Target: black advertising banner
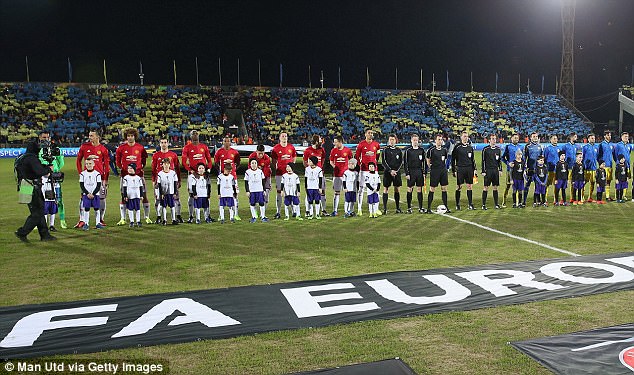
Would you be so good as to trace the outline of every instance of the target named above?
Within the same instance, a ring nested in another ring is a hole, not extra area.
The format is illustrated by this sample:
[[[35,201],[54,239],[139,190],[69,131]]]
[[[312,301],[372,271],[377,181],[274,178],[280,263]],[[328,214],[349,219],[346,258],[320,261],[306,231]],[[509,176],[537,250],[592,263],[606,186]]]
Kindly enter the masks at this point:
[[[634,371],[634,323],[610,327],[556,336],[510,343],[517,349],[526,354],[557,374],[583,375],[590,374],[631,375]]]
[[[491,265],[375,274],[333,279],[116,298],[0,308],[0,358],[25,358],[57,354],[97,352],[111,349],[224,338],[264,332],[323,326],[375,319],[389,319],[450,311],[465,310],[634,289],[634,252]]]
[[[322,369],[313,371],[289,374],[290,375],[417,375],[408,365],[398,358],[386,360],[352,365],[329,369]]]

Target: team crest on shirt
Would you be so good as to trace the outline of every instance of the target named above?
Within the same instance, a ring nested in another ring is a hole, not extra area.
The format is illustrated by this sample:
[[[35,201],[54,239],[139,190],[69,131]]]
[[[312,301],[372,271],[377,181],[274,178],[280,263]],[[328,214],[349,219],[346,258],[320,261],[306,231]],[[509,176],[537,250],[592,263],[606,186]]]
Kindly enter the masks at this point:
[[[471,157],[472,155],[472,154],[470,151],[468,154],[469,159]]]
[[[422,160],[423,159],[422,155],[417,156],[419,157],[419,160]]]
[[[400,155],[396,155],[396,159],[399,159],[400,157]]]
[[[290,154],[293,152],[291,150],[287,150],[287,153]]]
[[[100,156],[101,152],[102,151],[97,151],[97,155],[98,153]]]
[[[495,157],[496,160],[499,160],[499,155],[496,154]]]
[[[444,161],[445,161],[445,156],[443,156],[445,155],[441,156],[441,160]]]
[[[199,150],[199,152],[203,153],[204,151],[205,150],[201,147]]]
[[[135,150],[135,154],[139,154],[139,150]]]

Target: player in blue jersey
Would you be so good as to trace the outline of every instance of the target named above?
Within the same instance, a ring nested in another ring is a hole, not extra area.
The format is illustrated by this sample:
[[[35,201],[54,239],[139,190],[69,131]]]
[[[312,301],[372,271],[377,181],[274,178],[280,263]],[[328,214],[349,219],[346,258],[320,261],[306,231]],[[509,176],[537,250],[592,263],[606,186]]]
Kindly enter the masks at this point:
[[[506,207],[506,201],[512,182],[511,164],[515,158],[517,150],[521,151],[521,147],[518,142],[519,142],[519,134],[515,133],[511,137],[511,143],[505,146],[504,151],[502,157],[503,162],[507,165],[506,186],[502,203],[502,207]]]
[[[543,148],[539,142],[539,137],[538,133],[534,132],[530,134],[530,141],[524,148],[524,155],[526,174],[526,183],[524,188],[523,205],[525,206],[531,183],[533,181],[533,177],[537,165],[537,161],[540,156],[543,156]],[[532,202],[536,204],[536,201]]]
[[[572,180],[572,169],[576,161],[576,155],[578,152],[582,152],[582,146],[576,143],[578,137],[576,133],[572,132],[568,137],[568,142],[562,146],[562,150],[566,152],[566,162],[568,167],[569,173],[569,180]],[[573,192],[572,181],[570,185],[571,191],[571,197],[573,197]],[[572,198],[570,202],[572,204]]]
[[[630,154],[633,146],[629,142],[629,133],[623,132],[621,135],[621,141],[616,144],[614,151],[614,155],[618,156],[622,155],[625,161],[625,165],[627,168],[628,174],[628,178],[630,178],[629,173],[631,170],[630,158]],[[627,194],[627,186],[621,190],[623,191],[621,200],[625,201],[626,199],[625,195]],[[620,161],[620,157],[614,159]]]
[[[612,134],[610,130],[604,131],[604,136],[603,140],[599,145],[598,159],[604,160],[605,166],[606,177],[605,196],[605,201],[615,201],[615,199],[610,196],[610,186],[613,179],[614,151],[615,145],[611,142]]]
[[[589,192],[587,202],[590,203],[594,202],[593,198],[592,198],[595,186],[595,179],[596,175],[597,165],[599,146],[595,142],[595,134],[591,133],[587,136],[588,143],[584,145],[582,151],[583,157],[582,161],[584,166],[586,187],[589,185]],[[583,200],[585,196],[585,190],[582,198]]]
[[[555,172],[556,166],[559,161],[559,153],[562,149],[562,146],[558,145],[558,135],[550,135],[550,145],[544,149],[544,156],[546,165],[548,170],[547,189],[547,195],[549,186],[553,186],[554,191]]]

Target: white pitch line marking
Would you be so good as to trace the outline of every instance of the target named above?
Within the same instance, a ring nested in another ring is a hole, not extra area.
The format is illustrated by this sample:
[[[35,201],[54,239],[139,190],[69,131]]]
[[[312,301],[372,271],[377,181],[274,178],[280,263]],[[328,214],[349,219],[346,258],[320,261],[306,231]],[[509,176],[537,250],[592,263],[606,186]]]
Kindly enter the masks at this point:
[[[582,256],[576,253],[554,247],[543,243],[502,231],[486,226],[470,221],[463,219],[450,215],[439,215],[441,216],[449,218],[471,225],[478,227],[485,230],[489,231],[518,240],[530,243],[541,247],[575,257]],[[327,178],[328,181],[332,181],[333,179]],[[396,201],[392,198],[388,199],[392,201]]]

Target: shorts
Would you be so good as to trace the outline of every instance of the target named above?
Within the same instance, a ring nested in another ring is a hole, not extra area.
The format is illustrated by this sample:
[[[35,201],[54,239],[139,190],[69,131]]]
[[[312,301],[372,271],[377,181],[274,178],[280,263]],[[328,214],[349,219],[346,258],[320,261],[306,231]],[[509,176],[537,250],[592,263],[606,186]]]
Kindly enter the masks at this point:
[[[498,186],[500,185],[499,178],[500,174],[498,170],[494,169],[495,170],[487,170],[485,175],[484,178],[484,186]]]
[[[583,189],[585,185],[586,182],[584,181],[573,181],[572,184],[573,189]]]
[[[319,203],[321,200],[321,195],[319,189],[307,189],[307,199],[309,203]]]
[[[197,197],[196,199],[195,197],[193,204],[194,208],[202,208],[204,209],[209,208],[209,201],[208,197]]]
[[[140,210],[140,198],[134,198],[132,199],[128,199],[128,201],[126,203],[126,208],[131,211],[136,211]]]
[[[537,183],[535,183],[535,194],[546,194],[546,185],[542,185]]]
[[[439,184],[442,186],[447,186],[448,184],[448,173],[446,169],[442,168],[438,169],[432,169],[430,172],[429,186],[434,188],[438,186]]]
[[[525,189],[528,189],[533,181],[533,177],[535,173],[535,171],[530,169],[527,169],[526,172],[526,178]]]
[[[523,179],[514,179],[513,182],[513,192],[522,191],[525,189],[525,183]]]
[[[402,181],[400,173],[398,173],[394,176],[392,176],[390,172],[385,171],[383,177],[383,183],[384,187],[388,188],[393,185],[396,187],[398,187],[402,186]]]
[[[339,192],[342,190],[343,186],[343,178],[341,177],[334,177],[333,180],[333,187],[334,191]]]
[[[286,206],[295,205],[299,205],[300,203],[299,197],[297,196],[295,196],[285,195],[284,200],[284,205]]]
[[[457,185],[467,184],[469,185],[473,184],[474,171],[472,168],[468,167],[457,167],[456,175],[457,179]]]
[[[410,188],[415,186],[420,187],[424,186],[424,182],[425,183],[423,174],[422,169],[413,169],[415,170],[410,170],[410,175],[409,173],[410,178],[407,182],[407,187]]]
[[[606,174],[606,180],[608,183],[612,181],[613,179],[613,169],[611,167],[607,167],[605,168]]]
[[[601,186],[602,185],[597,185],[596,191],[598,192],[596,193],[601,193],[605,192],[606,189],[605,185]]]
[[[554,171],[549,171],[548,174],[547,181],[547,185],[549,186],[553,184],[555,180],[556,174]]]
[[[557,189],[567,189],[568,185],[568,180],[557,180],[557,184],[556,182],[555,187]]]
[[[100,209],[100,196],[95,196],[91,199],[86,195],[82,195],[82,207],[85,211],[89,211],[91,209],[89,208],[94,208],[96,210]]]
[[[372,204],[379,203],[379,198],[378,193],[372,193],[368,195],[368,204]]]
[[[45,201],[44,204],[44,213],[45,215],[49,215],[58,213],[58,207],[57,202],[53,201]]]
[[[276,189],[277,191],[281,191],[282,179],[283,176],[277,176],[276,174],[275,178],[276,184]]]
[[[106,199],[107,197],[107,193],[108,189],[106,183],[105,185],[103,181],[102,182],[100,189],[99,195],[101,199]]]
[[[586,182],[593,183],[595,182],[596,171],[585,171],[584,174],[584,178]]]
[[[249,196],[249,202],[251,206],[256,206],[254,205],[258,204],[262,207],[265,203],[265,201],[264,192],[251,192]]]
[[[168,207],[172,208],[175,206],[174,201],[174,194],[166,194],[162,197],[164,198],[160,200],[160,203],[162,207]]]
[[[624,182],[617,182],[615,185],[616,190],[623,190],[628,188],[628,182],[626,181],[622,181]]]
[[[219,200],[219,206],[222,207],[232,207],[235,205],[234,198],[232,197],[221,197]]]
[[[352,191],[349,191],[345,193],[344,201],[348,203],[351,203],[356,202],[357,198],[357,193]]]

